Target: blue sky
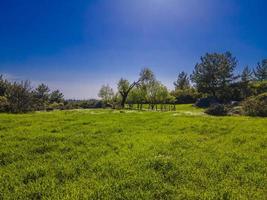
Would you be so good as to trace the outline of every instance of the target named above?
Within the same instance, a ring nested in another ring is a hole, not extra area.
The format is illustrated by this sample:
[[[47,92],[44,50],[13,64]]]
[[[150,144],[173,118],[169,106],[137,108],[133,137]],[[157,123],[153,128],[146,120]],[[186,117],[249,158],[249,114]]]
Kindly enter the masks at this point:
[[[13,80],[21,80],[30,79],[34,85],[44,81],[52,88],[58,88],[62,90],[67,98],[88,98],[97,97],[97,92],[102,84],[109,84],[115,87],[117,81],[121,76],[133,81],[143,67],[150,67],[155,73],[158,79],[172,89],[172,84],[179,72],[183,70],[191,73],[195,64],[199,61],[200,56],[208,52],[223,52],[229,50],[238,58],[239,62],[238,72],[245,64],[254,67],[258,61],[267,57],[267,41],[266,37],[267,27],[267,1],[263,0],[138,0],[45,0],[41,1],[31,0],[10,0],[1,2],[0,9],[0,73]]]

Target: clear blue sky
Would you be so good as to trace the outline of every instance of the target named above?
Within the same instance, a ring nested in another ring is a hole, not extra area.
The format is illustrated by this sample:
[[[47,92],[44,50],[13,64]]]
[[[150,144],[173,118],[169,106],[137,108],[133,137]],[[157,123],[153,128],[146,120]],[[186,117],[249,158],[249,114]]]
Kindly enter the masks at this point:
[[[52,88],[58,88],[62,90],[67,98],[89,98],[97,96],[97,92],[101,85],[108,83],[114,87],[120,76],[133,80],[137,77],[140,70],[144,67],[150,67],[159,79],[171,89],[172,83],[180,71],[184,70],[191,73],[195,63],[199,61],[200,56],[208,52],[223,52],[227,50],[231,51],[239,60],[239,70],[245,65],[254,66],[259,61],[267,56],[267,0],[261,0],[112,0],[44,0],[40,1],[34,0],[9,0],[0,2],[0,72],[13,80],[30,79],[34,85],[44,81]]]

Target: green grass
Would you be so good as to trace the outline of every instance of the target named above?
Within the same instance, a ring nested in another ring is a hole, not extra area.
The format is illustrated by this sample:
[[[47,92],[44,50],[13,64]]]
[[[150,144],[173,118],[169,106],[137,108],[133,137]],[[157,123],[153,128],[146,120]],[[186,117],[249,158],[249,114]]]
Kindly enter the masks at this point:
[[[38,113],[17,115],[5,114],[0,114],[0,199],[135,199],[267,199],[267,119],[261,118],[235,117],[212,117],[203,114],[201,110],[188,105],[180,105],[176,112],[145,112],[129,111],[95,110],[58,111],[47,113]]]

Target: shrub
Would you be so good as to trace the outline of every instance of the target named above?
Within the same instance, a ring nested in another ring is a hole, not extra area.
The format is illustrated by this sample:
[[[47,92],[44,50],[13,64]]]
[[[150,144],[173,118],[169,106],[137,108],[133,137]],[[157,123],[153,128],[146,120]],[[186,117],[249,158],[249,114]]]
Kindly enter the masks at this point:
[[[63,103],[59,103],[53,102],[55,103],[50,104],[47,109],[47,111],[58,110],[60,109],[61,111],[64,107],[64,104]]]
[[[228,110],[228,114],[231,115],[241,115],[242,113],[242,107],[240,106],[235,106],[233,107],[232,107]]]
[[[242,103],[242,109],[244,113],[245,114],[250,116],[254,116],[267,117],[267,93],[264,93],[257,96],[254,96],[249,98]]]
[[[28,112],[34,110],[33,105],[33,100],[31,90],[30,82],[29,81],[25,81],[20,83],[15,82],[11,84],[10,85],[7,89],[6,93],[6,97],[9,103],[9,112],[14,113],[23,113]]]
[[[205,98],[201,98],[196,101],[195,106],[202,108],[207,108],[214,104],[218,104],[219,103],[218,100],[213,97],[207,97]]]
[[[174,91],[170,94],[175,97],[176,101],[176,103],[181,104],[191,104],[196,102],[199,97],[200,99],[201,95],[202,94],[198,93],[195,89],[189,88],[191,89],[177,90]]]
[[[210,115],[219,116],[223,116],[227,115],[227,110],[225,106],[226,105],[220,104],[214,104],[212,105],[204,112]]]
[[[253,89],[253,93],[256,95],[260,94],[265,93],[267,92],[267,81],[257,81],[259,82],[254,82],[250,85],[251,89],[252,91]]]
[[[7,98],[3,96],[0,96],[0,112],[7,112],[8,110],[8,104],[9,106]]]

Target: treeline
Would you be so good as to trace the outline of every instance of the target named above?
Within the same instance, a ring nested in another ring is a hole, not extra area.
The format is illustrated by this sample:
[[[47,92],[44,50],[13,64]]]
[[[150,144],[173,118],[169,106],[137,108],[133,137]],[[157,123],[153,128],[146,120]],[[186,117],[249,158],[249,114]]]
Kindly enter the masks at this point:
[[[230,113],[253,115],[262,116],[267,116],[267,58],[261,62],[252,70],[247,65],[240,74],[236,73],[238,60],[229,52],[224,53],[217,53],[207,54],[200,58],[200,62],[195,65],[192,75],[182,71],[174,83],[175,89],[172,91],[168,91],[167,87],[157,80],[155,76],[151,70],[147,68],[142,70],[137,80],[131,83],[126,79],[119,79],[117,86],[117,93],[108,85],[103,85],[99,92],[98,96],[102,99],[104,105],[108,107],[117,108],[133,107],[133,105],[137,105],[137,108],[142,109],[144,104],[149,104],[149,109],[164,109],[171,110],[166,104],[173,105],[171,109],[175,109],[175,104],[180,103],[195,103],[196,106],[208,108],[206,113],[217,115],[224,115]]]
[[[0,112],[21,113],[35,111],[47,110],[57,108],[59,108],[64,105],[64,97],[62,93],[58,90],[52,91],[50,93],[50,89],[45,84],[41,84],[37,87],[33,89],[29,81],[13,82],[7,81],[9,80],[4,79],[2,75],[0,75]]]
[[[240,73],[236,73],[237,64],[237,60],[230,52],[218,53],[207,54],[200,58],[200,62],[196,64],[192,73],[188,74],[184,72],[179,73],[177,79],[174,83],[175,90],[170,91],[158,80],[150,69],[146,68],[141,71],[137,80],[131,83],[126,79],[122,78],[118,81],[116,93],[109,85],[103,85],[100,90],[98,95],[102,100],[64,100],[64,96],[59,90],[51,91],[47,85],[41,84],[35,88],[32,87],[29,81],[16,82],[12,82],[5,79],[0,74],[0,112],[21,113],[35,111],[46,111],[58,109],[70,109],[103,108],[107,107],[114,108],[131,108],[144,109],[144,104],[148,104],[148,109],[153,110],[175,110],[175,104],[194,104],[199,107],[207,108],[206,113],[215,115],[242,114],[257,116],[267,116],[267,58],[259,62],[255,68],[244,67]]]
[[[29,81],[13,82],[7,80],[0,74],[0,112],[15,113],[23,113],[35,111],[47,111],[58,110],[79,109],[100,108],[104,107],[102,101],[94,99],[86,100],[68,100],[64,99],[64,95],[58,90],[51,91],[47,85],[43,84],[38,85],[35,89],[32,87]]]

